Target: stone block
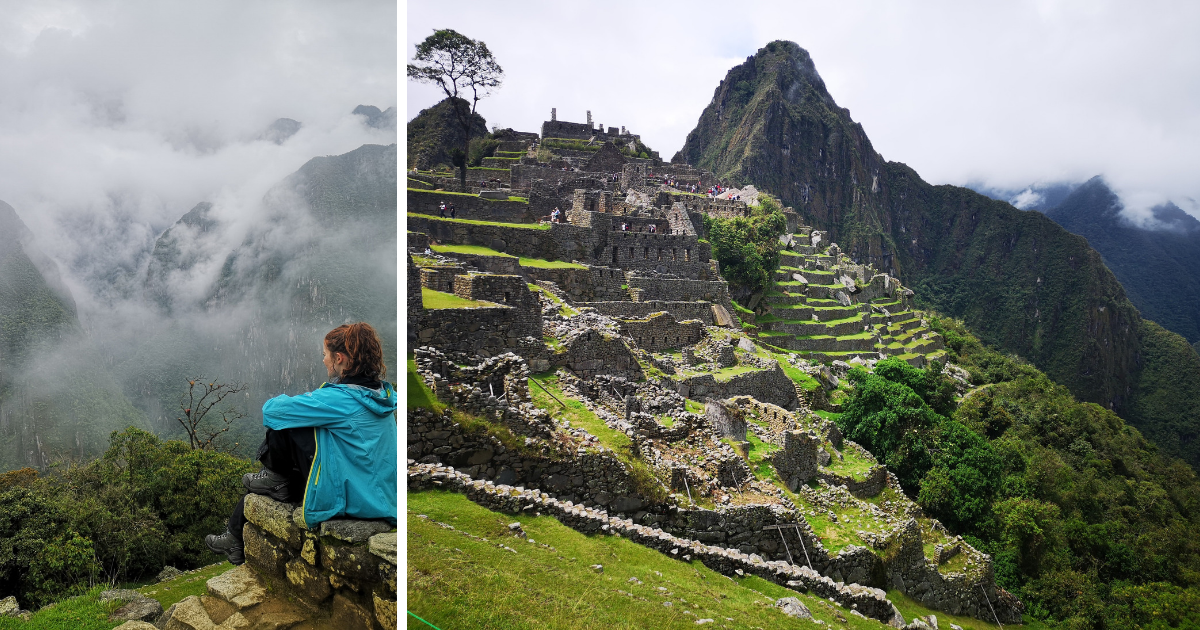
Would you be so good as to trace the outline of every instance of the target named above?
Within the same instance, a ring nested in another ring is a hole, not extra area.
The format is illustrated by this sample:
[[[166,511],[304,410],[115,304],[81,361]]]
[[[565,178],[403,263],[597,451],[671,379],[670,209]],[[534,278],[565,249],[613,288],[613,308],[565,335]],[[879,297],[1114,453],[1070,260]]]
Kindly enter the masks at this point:
[[[133,620],[151,622],[157,619],[163,612],[162,605],[157,600],[143,596],[128,602],[119,608],[109,617],[109,621],[129,621]]]
[[[313,603],[318,604],[327,599],[332,593],[329,579],[314,567],[298,557],[287,563],[286,568],[286,576],[288,581],[299,590],[302,595]]]
[[[193,595],[182,600],[172,607],[172,613],[163,630],[215,630],[216,626],[211,619],[202,604],[199,597]]]
[[[282,503],[261,495],[247,494],[245,501],[245,515],[247,520],[294,548],[298,549],[302,545],[303,539],[302,529],[297,526],[293,518],[293,513],[296,508],[294,504]]]
[[[338,593],[333,599],[331,619],[333,627],[351,629],[371,629],[378,628],[375,622],[374,615],[364,607],[356,602]]]
[[[379,565],[379,574],[383,585],[394,598],[397,592],[397,567],[382,561]]]
[[[213,596],[229,603],[240,609],[255,605],[263,600],[266,592],[251,566],[242,565],[208,580],[206,584],[208,592]],[[256,549],[263,552],[254,557],[250,555],[251,545],[251,537],[245,538],[248,564],[254,564],[265,572],[269,569],[272,575],[283,577],[285,564],[290,559],[277,547],[272,547],[270,542],[260,534],[255,534]],[[269,556],[262,565],[258,565],[253,558],[264,558]]]
[[[315,566],[318,562],[316,547],[317,543],[314,538],[306,538],[306,539],[301,550],[301,557],[307,562]]]
[[[334,519],[322,523],[320,527],[320,536],[324,537],[329,536],[348,543],[360,543],[368,541],[373,535],[394,529],[393,525],[384,521],[380,521],[349,519]]]
[[[397,602],[392,600],[382,599],[376,594],[373,600],[376,618],[382,628],[397,628]]]
[[[321,542],[319,551],[321,567],[337,573],[342,576],[366,584],[373,583],[377,578],[377,557],[371,554],[366,544],[349,545],[335,541],[330,538],[324,538]]]

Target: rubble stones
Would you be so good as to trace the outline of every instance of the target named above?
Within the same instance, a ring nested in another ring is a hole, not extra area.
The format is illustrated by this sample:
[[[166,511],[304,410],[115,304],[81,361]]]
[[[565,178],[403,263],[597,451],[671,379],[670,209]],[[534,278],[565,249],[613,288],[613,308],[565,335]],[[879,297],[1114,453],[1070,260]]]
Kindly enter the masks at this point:
[[[782,612],[790,617],[806,619],[810,619],[812,615],[806,606],[797,597],[787,597],[779,599],[775,602],[775,606]]]

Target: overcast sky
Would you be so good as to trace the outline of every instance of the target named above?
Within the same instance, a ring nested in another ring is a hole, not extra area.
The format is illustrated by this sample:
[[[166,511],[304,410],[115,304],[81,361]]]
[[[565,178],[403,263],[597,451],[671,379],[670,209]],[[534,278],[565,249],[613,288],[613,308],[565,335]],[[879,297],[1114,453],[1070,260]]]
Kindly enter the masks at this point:
[[[486,42],[506,72],[506,84],[478,107],[490,124],[536,132],[555,106],[560,120],[584,122],[588,108],[598,124],[627,126],[667,160],[678,150],[727,71],[773,39],[791,39],[810,52],[834,99],[864,126],[875,147],[886,159],[909,164],[931,183],[983,182],[995,187],[1020,188],[1038,181],[1081,180],[1102,173],[1135,211],[1169,198],[1194,215],[1200,215],[1200,9],[1200,3],[1071,1],[973,3],[887,0],[878,2],[518,2],[411,2],[407,5],[406,54],[436,28],[451,28]],[[432,88],[407,82],[407,119],[442,98]]]
[[[351,111],[361,103],[385,108],[397,105],[397,5],[390,0],[327,1],[176,1],[38,0],[0,3],[0,199],[12,205],[36,237],[35,245],[59,264],[74,295],[84,310],[117,268],[129,270],[142,263],[155,238],[199,201],[216,202],[219,217],[242,220],[250,217],[266,189],[314,157],[348,152],[365,143],[393,144],[396,134],[367,128]],[[281,116],[302,122],[302,129],[282,146],[255,139]]]

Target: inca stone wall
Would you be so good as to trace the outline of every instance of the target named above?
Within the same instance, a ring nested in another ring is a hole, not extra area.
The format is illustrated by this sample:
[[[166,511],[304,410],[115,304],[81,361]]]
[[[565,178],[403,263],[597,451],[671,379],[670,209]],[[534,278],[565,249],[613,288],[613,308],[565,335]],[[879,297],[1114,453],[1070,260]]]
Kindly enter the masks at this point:
[[[509,513],[545,512],[556,517],[566,525],[587,534],[616,534],[684,561],[699,560],[713,570],[726,575],[750,573],[776,583],[826,598],[866,616],[899,625],[903,625],[903,618],[881,590],[857,585],[837,583],[806,566],[797,566],[784,561],[766,562],[759,556],[678,537],[658,528],[636,524],[636,518],[632,520],[610,517],[605,511],[576,505],[533,490],[520,490],[507,486],[472,480],[469,476],[453,470],[429,465],[409,465],[409,489],[415,491],[436,487],[464,493],[474,501],[493,510]]]
[[[647,301],[615,301],[583,302],[576,305],[581,308],[593,308],[597,313],[620,319],[646,318],[653,313],[664,311],[669,313],[676,321],[699,320],[705,325],[715,325],[712,309],[712,303],[705,301],[678,301],[651,300]],[[642,296],[646,295],[643,291]]]
[[[407,193],[407,212],[434,216],[438,216],[439,204],[443,202],[454,205],[456,210],[456,218],[511,223],[530,223],[536,221],[527,202],[492,200],[460,194],[448,194],[431,191],[421,191],[409,189]]]
[[[669,349],[676,349],[699,342],[704,334],[704,323],[699,320],[690,320],[679,322],[668,312],[658,312],[650,315],[643,319],[630,319],[620,320],[622,334],[632,337],[640,349],[654,351]]]
[[[574,301],[584,303],[596,301],[620,300],[629,298],[628,290],[621,287],[626,281],[623,270],[610,267],[586,265],[587,269],[525,267],[521,269],[522,273],[535,281],[546,281],[554,283]],[[579,304],[580,307],[588,304]]]
[[[706,396],[714,398],[727,398],[739,395],[748,395],[760,400],[785,408],[794,408],[798,403],[795,386],[777,365],[772,369],[766,369],[737,374],[725,381],[718,381],[710,374],[698,375],[679,380],[677,389],[681,395],[695,399],[701,399]]]
[[[295,504],[277,502],[265,496],[251,494],[246,497],[245,514],[248,521],[243,530],[247,563],[276,586],[315,610],[332,610],[331,622],[338,627],[379,630],[397,627],[397,537],[395,525],[390,522],[344,519],[326,521],[313,529],[306,529],[302,516],[303,510]]]

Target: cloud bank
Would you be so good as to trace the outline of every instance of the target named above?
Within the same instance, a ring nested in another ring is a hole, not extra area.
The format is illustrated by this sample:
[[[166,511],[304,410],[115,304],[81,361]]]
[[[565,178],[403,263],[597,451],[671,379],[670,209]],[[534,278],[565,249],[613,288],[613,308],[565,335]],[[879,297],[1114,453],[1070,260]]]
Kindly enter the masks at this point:
[[[849,3],[787,2],[558,3],[533,2],[518,11],[485,2],[409,4],[406,54],[435,28],[451,28],[486,41],[508,74],[505,86],[479,108],[490,124],[534,131],[556,106],[561,120],[584,121],[586,109],[606,125],[627,125],[667,159],[680,147],[727,70],[773,39],[789,39],[809,50],[833,97],[861,123],[884,158],[909,164],[932,183],[984,182],[990,187],[1019,190],[1034,182],[1081,181],[1102,173],[1134,212],[1169,200],[1196,215],[1200,189],[1200,41],[1192,32],[1200,19],[1200,4],[1163,2],[1127,3],[1066,0],[984,4],[910,1]],[[440,98],[430,87],[408,84],[407,118]]]
[[[351,111],[359,103],[394,106],[397,76],[394,56],[396,5],[386,2],[158,2],[9,2],[0,7],[0,198],[11,204],[34,234],[34,245],[57,262],[84,315],[98,309],[122,273],[133,274],[144,265],[155,238],[199,201],[212,201],[216,216],[234,224],[246,222],[268,188],[314,156],[348,152],[364,143],[394,143],[396,133],[367,128]],[[258,139],[277,118],[300,120],[301,130],[281,145]]]

